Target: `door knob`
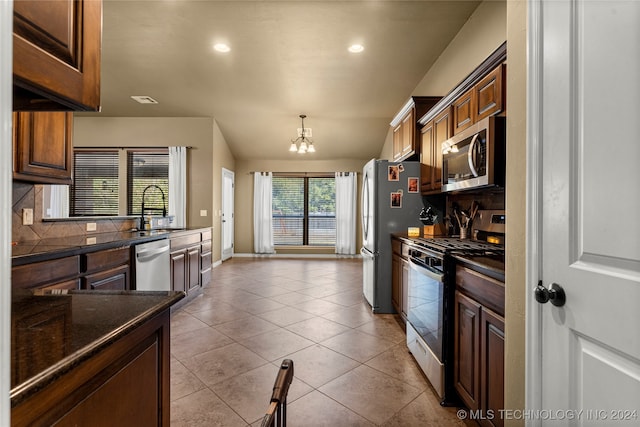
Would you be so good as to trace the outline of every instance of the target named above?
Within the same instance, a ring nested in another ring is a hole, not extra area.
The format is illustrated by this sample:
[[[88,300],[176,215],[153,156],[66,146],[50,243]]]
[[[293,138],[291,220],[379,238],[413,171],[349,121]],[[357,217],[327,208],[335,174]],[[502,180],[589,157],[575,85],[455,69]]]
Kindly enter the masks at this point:
[[[562,287],[555,283],[551,284],[548,289],[543,286],[541,281],[539,281],[537,286],[534,291],[535,295],[536,301],[542,304],[547,303],[549,300],[554,306],[561,307],[565,304],[566,300],[566,295]]]

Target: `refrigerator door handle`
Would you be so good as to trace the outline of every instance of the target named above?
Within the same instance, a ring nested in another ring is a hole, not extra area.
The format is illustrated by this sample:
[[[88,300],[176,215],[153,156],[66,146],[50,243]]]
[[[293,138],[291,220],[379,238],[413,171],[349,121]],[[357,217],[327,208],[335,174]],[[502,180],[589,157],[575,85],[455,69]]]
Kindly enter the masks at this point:
[[[364,248],[361,248],[360,254],[364,257],[373,259],[375,258],[375,254],[369,251],[363,247]]]

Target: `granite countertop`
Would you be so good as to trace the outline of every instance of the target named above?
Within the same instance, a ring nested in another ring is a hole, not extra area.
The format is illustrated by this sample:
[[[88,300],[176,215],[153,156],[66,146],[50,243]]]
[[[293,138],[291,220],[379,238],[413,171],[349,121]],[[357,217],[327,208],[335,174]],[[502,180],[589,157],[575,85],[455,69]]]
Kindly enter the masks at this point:
[[[55,295],[50,294],[38,295],[38,291],[14,289],[12,293],[11,328],[12,341],[11,350],[11,389],[10,394],[12,407],[52,382],[58,377],[99,352],[146,321],[159,314],[184,297],[184,292],[168,291],[69,291],[65,294]]]
[[[203,229],[207,227],[197,227],[193,228],[167,229],[147,231],[139,231],[135,230],[62,237],[20,242],[12,246],[12,267],[16,266],[90,252],[156,240],[168,238],[170,235]]]

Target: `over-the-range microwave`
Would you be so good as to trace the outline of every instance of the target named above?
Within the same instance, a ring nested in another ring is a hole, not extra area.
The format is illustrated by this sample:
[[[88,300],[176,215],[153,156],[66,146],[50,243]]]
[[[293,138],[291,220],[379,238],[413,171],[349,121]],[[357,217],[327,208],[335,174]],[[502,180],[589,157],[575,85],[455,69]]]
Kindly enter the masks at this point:
[[[492,186],[505,186],[505,155],[506,133],[505,125],[506,121],[504,117],[488,117],[479,121],[463,131],[442,143],[443,162],[442,173],[442,191],[446,192],[475,189]]]

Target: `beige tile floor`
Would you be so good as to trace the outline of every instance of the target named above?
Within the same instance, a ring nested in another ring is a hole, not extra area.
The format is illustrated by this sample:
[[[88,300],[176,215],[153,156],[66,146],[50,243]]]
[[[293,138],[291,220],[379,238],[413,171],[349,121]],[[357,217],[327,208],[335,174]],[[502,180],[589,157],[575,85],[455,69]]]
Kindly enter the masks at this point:
[[[283,358],[294,360],[294,379],[289,392],[287,425],[292,426],[470,426],[457,418],[455,408],[443,408],[406,348],[403,325],[395,315],[374,315],[361,295],[361,262],[357,259],[339,259],[233,258],[214,269],[212,282],[199,297],[173,312],[171,338],[171,426],[259,426],[268,405],[274,381]]]

